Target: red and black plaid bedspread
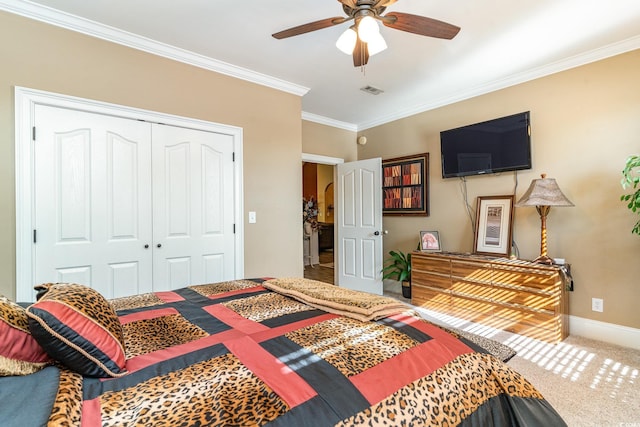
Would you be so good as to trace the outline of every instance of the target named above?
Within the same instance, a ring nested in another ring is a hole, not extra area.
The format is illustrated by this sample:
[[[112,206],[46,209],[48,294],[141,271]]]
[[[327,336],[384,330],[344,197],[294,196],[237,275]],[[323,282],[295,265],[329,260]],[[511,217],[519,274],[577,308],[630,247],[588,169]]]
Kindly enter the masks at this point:
[[[128,375],[113,379],[80,378],[64,370],[61,379],[69,384],[64,395],[59,393],[54,409],[59,423],[64,416],[80,420],[83,426],[115,426],[138,425],[168,426],[191,425],[249,426],[258,425],[286,426],[421,425],[565,425],[557,413],[524,378],[491,355],[478,352],[440,328],[419,318],[410,310],[377,320],[365,322],[341,315],[329,313],[264,288],[261,278],[189,287],[178,290],[124,298],[113,301],[125,330]],[[75,391],[81,394],[82,405],[74,406],[69,396]]]

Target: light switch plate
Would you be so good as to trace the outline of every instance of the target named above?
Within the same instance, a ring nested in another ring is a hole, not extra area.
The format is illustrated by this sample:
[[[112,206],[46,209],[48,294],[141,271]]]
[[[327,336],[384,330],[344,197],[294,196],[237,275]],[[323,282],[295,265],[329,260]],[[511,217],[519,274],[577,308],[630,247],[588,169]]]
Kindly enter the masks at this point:
[[[247,215],[249,215],[248,217],[249,223],[256,223],[257,219],[256,212],[252,211]]]

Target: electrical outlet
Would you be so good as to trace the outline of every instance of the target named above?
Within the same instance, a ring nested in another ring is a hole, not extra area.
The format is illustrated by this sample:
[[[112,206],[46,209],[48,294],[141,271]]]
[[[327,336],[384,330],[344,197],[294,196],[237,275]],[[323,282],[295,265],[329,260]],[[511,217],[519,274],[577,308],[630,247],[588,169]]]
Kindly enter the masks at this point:
[[[601,312],[603,312],[603,299],[597,298],[592,298],[592,311]]]

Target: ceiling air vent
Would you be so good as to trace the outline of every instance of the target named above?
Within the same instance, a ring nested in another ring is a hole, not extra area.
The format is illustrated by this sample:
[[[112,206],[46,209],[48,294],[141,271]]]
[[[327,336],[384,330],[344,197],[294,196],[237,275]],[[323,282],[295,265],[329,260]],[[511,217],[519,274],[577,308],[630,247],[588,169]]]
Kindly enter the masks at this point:
[[[373,95],[378,95],[384,92],[384,91],[375,87],[368,85],[367,86],[360,88],[360,90]]]

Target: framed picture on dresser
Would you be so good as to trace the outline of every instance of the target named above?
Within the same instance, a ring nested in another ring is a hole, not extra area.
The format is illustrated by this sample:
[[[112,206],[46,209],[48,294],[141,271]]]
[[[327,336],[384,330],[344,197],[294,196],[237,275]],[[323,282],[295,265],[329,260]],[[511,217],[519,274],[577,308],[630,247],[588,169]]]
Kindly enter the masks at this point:
[[[439,235],[438,231],[420,231],[420,250],[427,252],[437,252],[441,251],[441,244]]]
[[[429,216],[428,189],[428,172],[429,152],[415,155],[382,160],[383,182],[382,186],[383,192],[383,215],[410,216]]]
[[[513,194],[503,196],[486,196],[477,198],[476,226],[474,242],[474,252],[478,254],[482,254],[498,256],[508,256],[511,250],[514,198]]]

